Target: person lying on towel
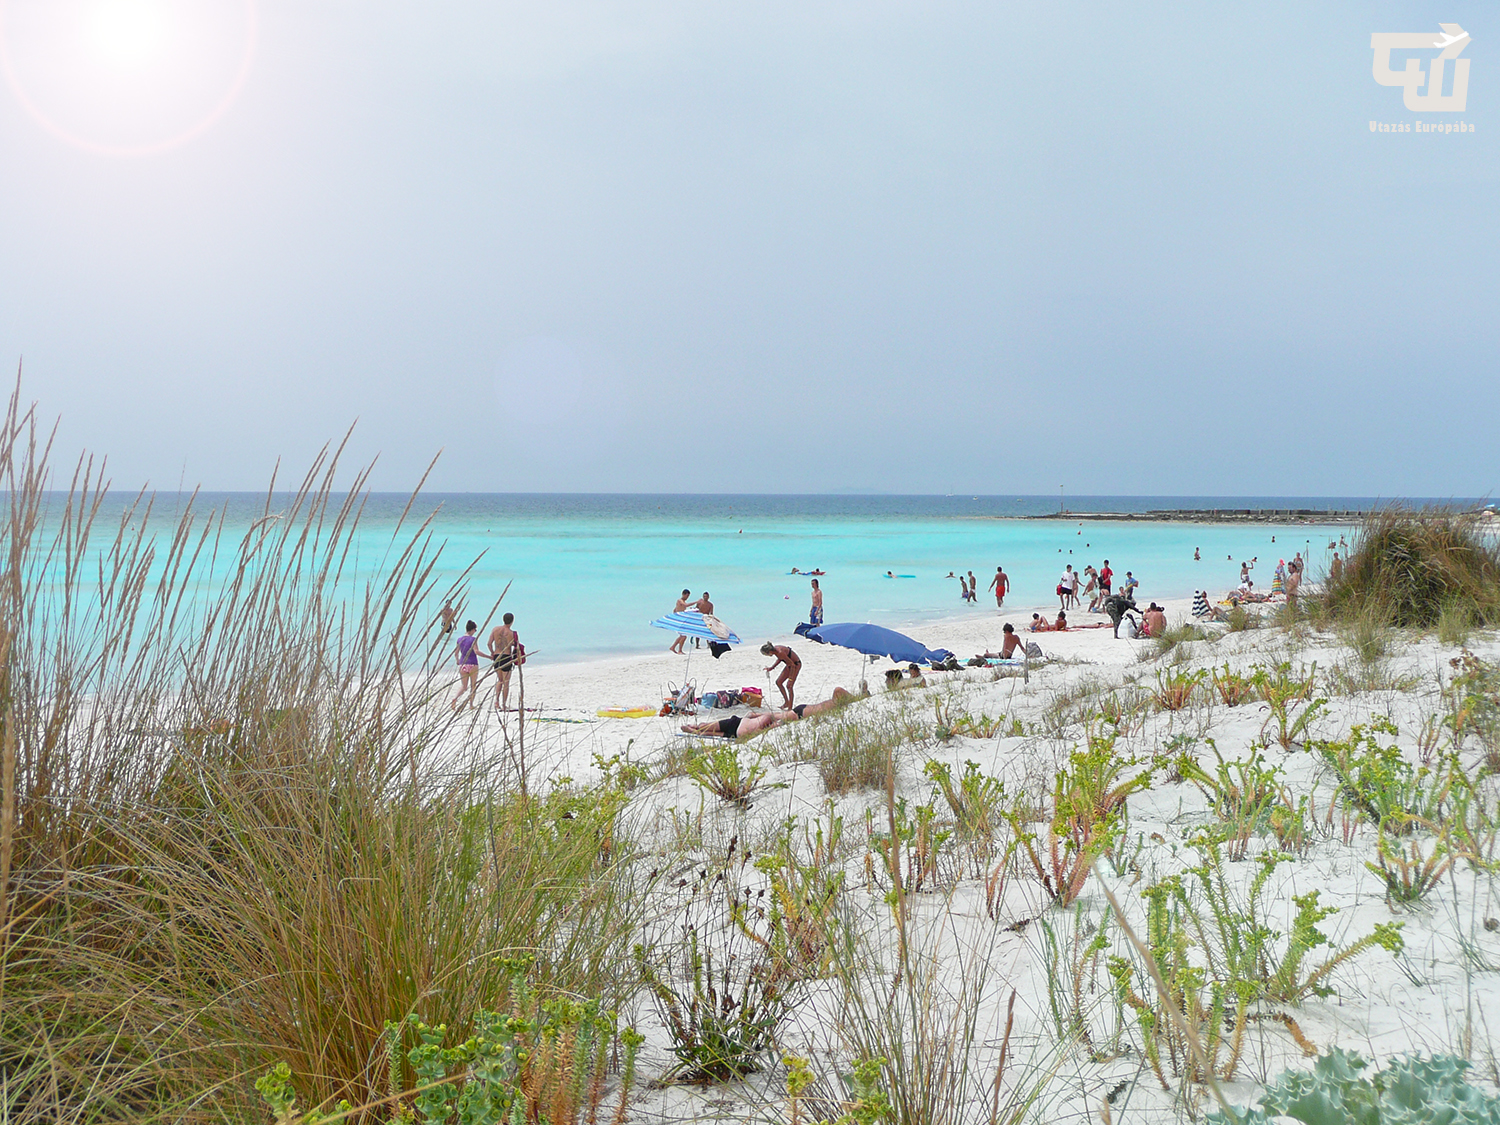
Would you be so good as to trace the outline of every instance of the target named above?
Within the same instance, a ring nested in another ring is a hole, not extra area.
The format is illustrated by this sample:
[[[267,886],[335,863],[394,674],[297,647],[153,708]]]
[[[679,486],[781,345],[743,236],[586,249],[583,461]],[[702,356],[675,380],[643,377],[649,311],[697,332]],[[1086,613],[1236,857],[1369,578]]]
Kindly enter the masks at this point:
[[[728,738],[742,738],[771,728],[783,722],[796,720],[800,716],[792,710],[782,711],[767,711],[747,716],[730,716],[710,722],[682,725],[681,730],[685,733],[695,735],[720,736]]]

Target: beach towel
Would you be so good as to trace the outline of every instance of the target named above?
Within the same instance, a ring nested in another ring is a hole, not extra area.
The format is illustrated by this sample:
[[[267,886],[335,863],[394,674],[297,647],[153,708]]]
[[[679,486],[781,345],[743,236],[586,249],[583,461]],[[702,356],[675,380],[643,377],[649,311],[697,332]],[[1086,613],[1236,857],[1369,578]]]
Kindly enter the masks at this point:
[[[658,713],[655,708],[647,707],[626,708],[621,707],[599,709],[596,713],[599,717],[624,718],[633,719],[654,716]]]
[[[1200,591],[1195,594],[1191,612],[1194,617],[1206,617],[1211,615],[1211,609],[1205,592]]]

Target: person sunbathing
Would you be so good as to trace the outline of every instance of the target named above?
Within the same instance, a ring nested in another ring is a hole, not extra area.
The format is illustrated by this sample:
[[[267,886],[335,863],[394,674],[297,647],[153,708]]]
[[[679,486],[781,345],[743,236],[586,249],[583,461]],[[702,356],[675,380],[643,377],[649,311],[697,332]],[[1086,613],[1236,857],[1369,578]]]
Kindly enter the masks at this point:
[[[1143,616],[1143,625],[1142,636],[1151,637],[1159,637],[1167,631],[1167,624],[1164,612],[1153,600]]]
[[[798,718],[803,718],[828,712],[845,705],[856,698],[854,694],[841,687],[835,687],[830,698],[827,700],[811,704],[801,704],[792,709]]]
[[[1008,660],[1025,655],[1024,645],[1021,637],[1016,633],[1008,622],[1003,629],[1005,635],[1000,653],[987,651],[977,655],[969,662],[971,666],[981,665],[991,660]]]
[[[1001,651],[997,655],[999,659],[1010,660],[1018,649],[1024,650],[1021,637],[1015,633],[1012,625],[1007,622],[1003,627],[1003,639]],[[989,658],[991,654],[986,652],[984,657]]]
[[[1050,624],[1038,614],[1033,614],[1033,623],[1030,630],[1034,632],[1057,631],[1066,631],[1068,627],[1065,611],[1060,611],[1055,621]]]
[[[771,728],[787,721],[794,721],[801,716],[792,711],[766,711],[746,716],[730,716],[710,722],[682,725],[681,732],[692,735],[717,736],[729,738],[744,738]]]

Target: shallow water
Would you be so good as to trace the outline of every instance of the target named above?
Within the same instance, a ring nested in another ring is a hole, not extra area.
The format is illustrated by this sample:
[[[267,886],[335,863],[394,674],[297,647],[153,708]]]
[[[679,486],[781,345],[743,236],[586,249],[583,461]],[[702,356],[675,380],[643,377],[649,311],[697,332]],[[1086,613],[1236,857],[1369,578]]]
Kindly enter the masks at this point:
[[[1238,560],[1259,556],[1255,577],[1267,590],[1277,558],[1308,551],[1313,578],[1321,572],[1331,543],[1349,527],[1040,520],[1019,518],[1058,510],[1052,497],[997,497],[494,495],[426,495],[415,510],[437,510],[431,532],[442,545],[439,589],[479,555],[465,610],[481,616],[510,581],[502,608],[514,612],[520,637],[539,660],[560,661],[665,649],[673,637],[648,625],[651,619],[671,610],[679,590],[710,591],[717,614],[748,643],[789,631],[809,613],[809,580],[788,570],[823,568],[826,620],[910,624],[966,612],[993,614],[994,602],[983,590],[999,563],[1013,580],[1006,606],[1028,620],[1032,608],[1057,605],[1053,590],[1066,563],[1077,569],[1109,559],[1120,583],[1129,569],[1140,581],[1139,597],[1182,597],[1201,587],[1217,593],[1238,582]],[[1368,498],[1076,498],[1068,498],[1069,508],[1092,511],[1142,511],[1173,507],[1364,507]],[[407,498],[377,494],[366,506],[345,577],[359,582],[374,576],[391,558],[392,531]],[[223,507],[229,528],[244,529],[265,510],[263,496],[200,495],[199,508]],[[974,571],[981,589],[977,607],[964,607],[952,572]],[[170,497],[156,509],[163,524],[174,514]],[[887,570],[912,578],[886,578]]]

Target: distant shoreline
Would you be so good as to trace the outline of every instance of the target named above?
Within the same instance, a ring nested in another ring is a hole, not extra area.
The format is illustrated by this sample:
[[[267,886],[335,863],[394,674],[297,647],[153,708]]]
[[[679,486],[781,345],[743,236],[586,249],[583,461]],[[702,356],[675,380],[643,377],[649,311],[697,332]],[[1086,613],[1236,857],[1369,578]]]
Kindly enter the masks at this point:
[[[1140,512],[1088,512],[1064,511],[1021,517],[1025,519],[1157,522],[1300,524],[1359,524],[1371,513],[1362,510],[1302,509],[1224,509],[1169,509]]]

